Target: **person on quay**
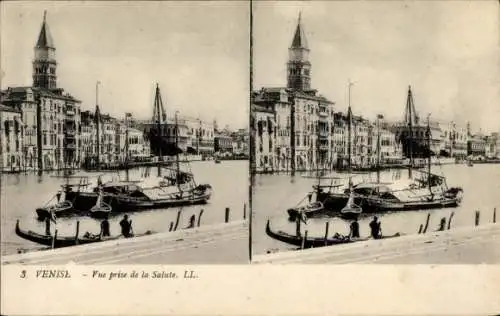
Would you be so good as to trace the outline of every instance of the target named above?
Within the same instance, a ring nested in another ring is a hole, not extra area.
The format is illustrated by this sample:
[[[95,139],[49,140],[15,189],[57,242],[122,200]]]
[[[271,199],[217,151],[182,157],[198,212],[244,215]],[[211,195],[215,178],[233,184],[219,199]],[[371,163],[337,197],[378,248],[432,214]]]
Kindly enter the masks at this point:
[[[371,234],[372,238],[376,239],[380,239],[381,235],[381,224],[378,220],[377,216],[374,216],[372,221],[370,223]]]
[[[127,238],[132,236],[131,232],[132,230],[132,224],[131,220],[128,220],[128,215],[124,215],[124,218],[120,221],[121,231],[122,235]]]
[[[109,237],[110,235],[110,225],[108,219],[104,219],[101,223],[101,233],[102,237]]]
[[[354,220],[350,225],[350,237],[353,238],[360,238],[359,228],[359,224],[357,220],[358,219],[354,219]]]

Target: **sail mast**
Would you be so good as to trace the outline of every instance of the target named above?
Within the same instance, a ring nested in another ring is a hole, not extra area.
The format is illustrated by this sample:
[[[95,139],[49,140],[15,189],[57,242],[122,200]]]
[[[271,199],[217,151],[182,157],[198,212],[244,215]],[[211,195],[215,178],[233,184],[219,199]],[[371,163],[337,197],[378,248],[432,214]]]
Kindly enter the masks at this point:
[[[125,118],[125,149],[126,153],[125,154],[125,158],[126,178],[127,183],[129,180],[129,142],[128,137],[129,139],[128,123],[128,119],[130,115],[129,113],[126,113]]]
[[[381,134],[380,129],[380,121],[383,117],[381,114],[377,115],[377,144],[376,148],[377,160],[377,183],[380,183],[380,154],[381,156],[380,149],[381,145],[380,142],[380,138]]]
[[[176,168],[177,178],[179,178],[180,172],[179,156],[178,137],[178,111],[176,111],[175,114],[175,141],[176,159]]]
[[[157,82],[156,87],[155,97],[154,104],[154,118],[156,115],[157,129],[157,133],[156,145],[158,146],[158,150],[159,156],[157,167],[157,176],[161,178],[161,163],[163,159],[162,151],[163,141],[163,137],[162,128],[163,130],[162,121],[161,108],[163,107],[161,101],[161,96],[159,86]]]
[[[427,121],[427,134],[428,154],[428,162],[427,160],[428,166],[427,164],[428,172],[428,182],[429,190],[431,187],[431,138],[430,119],[430,114],[428,114]]]
[[[95,114],[96,132],[97,158],[97,168],[99,171],[100,167],[100,119],[100,111],[98,103],[99,103],[98,94],[99,90],[98,90],[100,82],[101,81],[97,81],[96,84],[96,107]]]
[[[408,146],[410,162],[409,171],[409,176],[410,180],[412,178],[413,158],[413,127],[412,123],[414,114],[412,110],[413,110],[413,99],[411,90],[411,86],[409,86],[408,94],[407,99],[407,115],[406,119],[408,124],[409,131]]]

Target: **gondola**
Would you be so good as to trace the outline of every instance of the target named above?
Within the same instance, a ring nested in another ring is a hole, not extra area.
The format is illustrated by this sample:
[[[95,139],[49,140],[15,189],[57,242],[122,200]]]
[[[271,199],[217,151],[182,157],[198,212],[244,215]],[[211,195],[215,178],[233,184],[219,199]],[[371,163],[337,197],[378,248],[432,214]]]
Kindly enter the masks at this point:
[[[340,236],[331,238],[317,237],[308,237],[303,241],[303,237],[294,235],[281,231],[276,232],[272,231],[270,225],[269,219],[266,226],[266,234],[270,237],[288,244],[300,247],[304,241],[304,248],[314,248],[326,246],[337,245],[369,240],[372,238],[356,238],[354,239],[347,236]],[[397,237],[401,235],[398,233],[390,236],[383,236],[379,239],[383,239]]]
[[[79,244],[86,244],[104,241],[115,240],[119,239],[124,237],[120,235],[118,236],[106,237],[103,238],[99,235],[94,235],[87,232],[84,236],[80,237],[57,236],[54,242],[54,248],[59,248],[73,246]],[[53,240],[53,236],[49,235],[44,235],[31,231],[24,231],[19,228],[19,219],[16,223],[16,227],[15,229],[16,235],[24,239],[40,244],[48,246],[52,246]],[[151,230],[139,235],[135,235],[132,237],[138,237],[152,234]]]
[[[64,201],[53,205],[37,208],[36,211],[39,220],[42,220],[48,217],[51,217],[53,213],[56,217],[62,217],[72,215],[75,213],[72,202],[70,201]]]

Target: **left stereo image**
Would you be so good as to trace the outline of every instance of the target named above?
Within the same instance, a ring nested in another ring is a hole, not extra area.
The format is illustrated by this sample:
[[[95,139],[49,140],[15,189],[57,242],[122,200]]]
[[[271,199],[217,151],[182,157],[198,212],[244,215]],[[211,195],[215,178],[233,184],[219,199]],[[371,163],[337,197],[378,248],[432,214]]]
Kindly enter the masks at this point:
[[[111,3],[84,2],[77,6],[62,2],[43,2],[26,5],[16,2],[2,2],[2,70],[0,115],[1,225],[1,260],[2,264],[170,264],[248,264],[250,259],[248,246],[250,210],[248,206],[249,142],[249,65],[250,7],[247,2],[169,2]]]

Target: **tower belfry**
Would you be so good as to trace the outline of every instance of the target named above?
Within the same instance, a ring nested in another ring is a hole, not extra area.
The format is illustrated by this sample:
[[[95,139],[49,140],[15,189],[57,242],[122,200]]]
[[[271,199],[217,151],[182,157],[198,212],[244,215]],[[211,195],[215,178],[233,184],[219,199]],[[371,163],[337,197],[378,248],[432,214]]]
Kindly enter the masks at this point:
[[[163,125],[166,121],[166,114],[165,109],[163,104],[159,87],[157,83],[156,88],[154,103],[154,107],[153,118],[152,117],[153,122],[159,125]]]
[[[55,56],[55,46],[48,25],[46,16],[48,12],[44,11],[43,20],[37,42],[34,48],[33,75],[33,87],[49,89],[57,89],[57,81],[56,70],[57,64]]]
[[[411,86],[409,86],[408,91],[407,100],[406,104],[405,111],[404,123],[408,126],[416,126],[419,122],[419,118],[415,108],[412,91],[411,90]]]
[[[289,49],[289,60],[287,64],[287,88],[288,88],[300,91],[307,91],[311,89],[310,78],[311,64],[309,61],[309,49],[301,19],[301,13],[299,13],[298,21],[292,43]]]

